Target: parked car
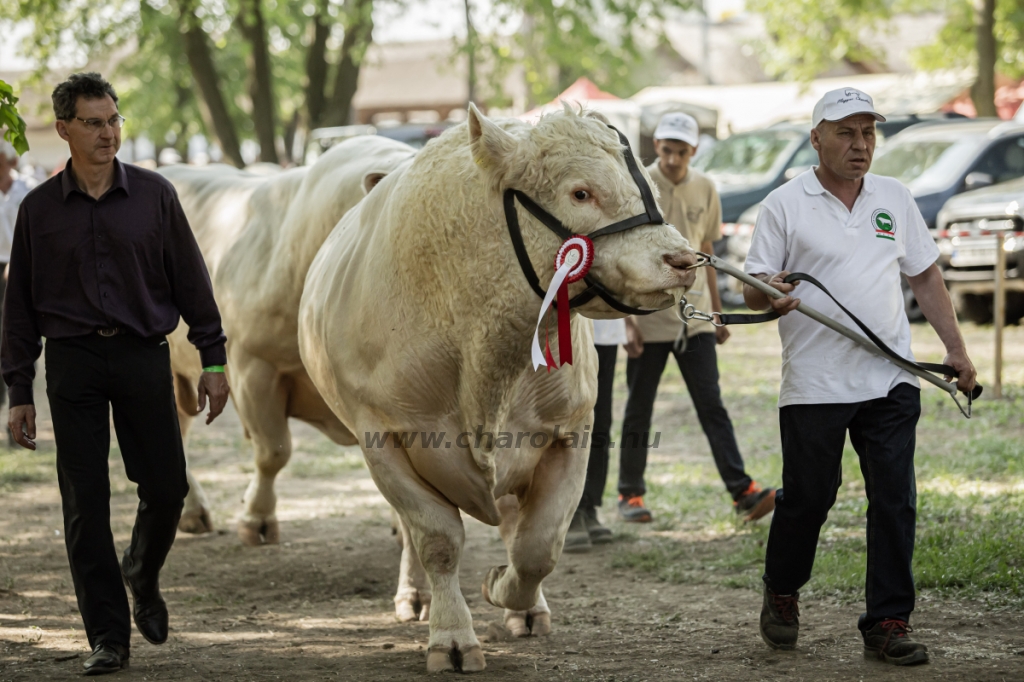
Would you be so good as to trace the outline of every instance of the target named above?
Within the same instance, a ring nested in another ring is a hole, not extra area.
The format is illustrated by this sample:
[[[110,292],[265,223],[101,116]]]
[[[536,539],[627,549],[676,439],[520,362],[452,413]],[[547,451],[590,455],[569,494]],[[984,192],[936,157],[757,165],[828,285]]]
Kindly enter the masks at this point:
[[[987,323],[993,320],[994,270],[997,256],[995,229],[1007,230],[1004,246],[1006,258],[1005,284],[1007,292],[1005,321],[1011,324],[1019,322],[1024,315],[1024,177],[1016,180],[961,194],[949,200],[937,215],[935,237],[941,253],[939,263],[959,315],[978,323]]]
[[[876,154],[870,170],[874,173],[893,177],[904,183],[912,193],[929,228],[935,228],[938,211],[954,195],[1024,176],[1024,123],[994,119],[965,119],[959,121],[920,124],[909,127],[892,138]]]
[[[435,123],[425,124],[416,123],[374,126],[366,124],[350,125],[315,129],[310,132],[309,141],[306,147],[305,165],[312,165],[320,155],[335,145],[349,138],[364,135],[377,135],[403,142],[417,149],[421,148],[430,140],[437,137],[453,124],[450,120]]]

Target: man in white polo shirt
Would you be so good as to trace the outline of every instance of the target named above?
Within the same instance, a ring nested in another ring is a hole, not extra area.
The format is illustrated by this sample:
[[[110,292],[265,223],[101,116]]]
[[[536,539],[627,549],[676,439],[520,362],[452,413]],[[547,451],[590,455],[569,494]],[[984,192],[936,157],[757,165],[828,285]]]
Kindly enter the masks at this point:
[[[783,317],[778,324],[783,347],[780,423],[783,458],[783,487],[778,491],[766,554],[764,599],[759,628],[764,642],[776,649],[794,649],[799,629],[798,591],[811,575],[820,528],[836,498],[847,431],[860,460],[868,500],[866,610],[858,622],[867,655],[901,666],[928,661],[927,647],[910,639],[909,618],[916,602],[912,568],[916,515],[914,457],[916,425],[921,411],[918,379],[802,314]],[[875,121],[885,121],[874,109],[871,97],[851,87],[828,92],[814,107],[811,138],[820,164],[773,192],[763,202],[744,269],[789,295],[795,287],[781,281],[790,272],[804,272],[814,277],[902,357],[912,358],[910,329],[901,292],[900,275],[905,275],[924,313],[948,351],[944,363],[958,370],[958,388],[972,390],[976,373],[968,356],[942,276],[935,263],[939,252],[908,190],[898,180],[869,174],[875,143]],[[799,292],[808,305],[850,326],[854,324],[822,291],[805,282]],[[743,291],[748,306],[756,310],[772,308],[786,316],[801,300],[789,296],[773,301],[747,284]]]
[[[684,326],[675,308],[626,319],[628,361],[626,371],[629,393],[623,422],[618,486],[620,517],[629,522],[650,522],[653,517],[642,501],[646,490],[644,478],[652,416],[660,379],[670,355],[676,360],[725,487],[732,498],[734,510],[746,521],[754,521],[773,511],[775,490],[761,487],[747,475],[728,413],[721,400],[716,345],[725,343],[730,334],[726,328],[695,320]],[[659,192],[659,205],[665,217],[695,248],[708,252],[721,236],[721,203],[713,181],[689,165],[699,143],[696,119],[682,112],[665,114],[653,133],[658,160],[647,168]],[[687,293],[687,301],[702,311],[721,311],[714,269],[699,269],[695,284]]]

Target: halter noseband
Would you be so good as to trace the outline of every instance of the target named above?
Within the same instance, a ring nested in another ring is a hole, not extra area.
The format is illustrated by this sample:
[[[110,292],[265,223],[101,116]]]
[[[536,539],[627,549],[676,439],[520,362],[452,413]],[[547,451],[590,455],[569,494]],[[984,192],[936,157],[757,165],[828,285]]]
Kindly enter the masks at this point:
[[[565,241],[577,235],[564,226],[561,221],[540,206],[523,192],[513,189],[506,189],[503,198],[506,221],[516,255],[525,277],[533,290],[543,299],[547,293],[541,286],[524,243],[515,205],[516,200],[546,227]],[[647,224],[661,225],[665,222],[656,204],[652,190],[640,170],[633,155],[627,138],[616,128],[608,126],[616,132],[625,150],[624,155],[628,170],[639,190],[644,204],[645,212],[601,228],[584,236],[591,239],[621,232]],[[646,315],[658,311],[635,308],[618,301],[613,294],[590,275],[583,277],[588,286],[586,290],[569,300],[569,307],[573,308],[585,304],[597,296],[617,311],[631,315]]]

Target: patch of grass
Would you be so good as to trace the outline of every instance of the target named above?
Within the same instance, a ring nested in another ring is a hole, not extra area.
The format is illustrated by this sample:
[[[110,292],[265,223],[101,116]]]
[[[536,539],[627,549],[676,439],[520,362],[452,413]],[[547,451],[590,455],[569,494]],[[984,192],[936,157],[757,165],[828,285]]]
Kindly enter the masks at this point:
[[[345,474],[365,467],[361,452],[339,452],[336,448],[331,454],[312,457],[299,456],[294,458],[285,471],[297,478],[327,478]]]
[[[1002,401],[983,400],[975,403],[973,419],[965,421],[947,395],[927,386],[922,391],[922,415],[917,434],[918,523],[914,568],[917,587],[952,599],[978,599],[994,606],[1024,606],[1024,476],[1024,386],[1006,385]],[[654,512],[655,523],[637,529],[632,543],[620,545],[612,556],[612,567],[639,571],[666,581],[760,590],[769,523],[738,524],[677,369],[670,365],[662,379],[652,431],[662,431],[661,447],[650,454],[645,502]],[[774,329],[734,328],[733,339],[719,351],[723,399],[731,416],[748,473],[763,485],[780,486],[782,467],[777,414],[778,360],[765,340]],[[842,483],[820,537],[812,579],[802,590],[805,595],[854,602],[863,600],[866,565],[866,498],[859,458],[847,442],[842,463]],[[615,427],[619,427],[626,394],[617,382]],[[619,452],[613,448],[608,490],[614,492]],[[915,325],[915,339],[933,332]]]
[[[0,449],[0,489],[7,490],[13,489],[20,484],[52,481],[56,479],[55,450],[31,451],[18,447],[10,450]]]

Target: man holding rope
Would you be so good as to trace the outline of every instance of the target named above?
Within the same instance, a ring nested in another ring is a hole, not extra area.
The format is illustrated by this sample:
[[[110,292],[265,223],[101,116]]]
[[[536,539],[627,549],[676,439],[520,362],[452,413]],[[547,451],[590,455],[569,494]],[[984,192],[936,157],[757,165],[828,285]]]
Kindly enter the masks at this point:
[[[916,520],[915,437],[920,410],[920,385],[914,375],[858,347],[855,343],[804,315],[782,317],[778,327],[783,346],[783,370],[779,405],[783,463],[783,486],[778,492],[767,548],[760,633],[770,648],[794,649],[799,631],[798,590],[810,579],[819,533],[841,484],[841,462],[847,431],[858,455],[868,497],[866,611],[858,620],[867,656],[900,666],[928,662],[927,646],[911,640],[909,621],[916,600],[912,566]],[[958,389],[972,391],[976,377],[936,260],[939,253],[909,191],[896,180],[869,174],[875,143],[875,122],[886,120],[874,110],[872,97],[851,87],[828,92],[814,107],[811,140],[819,155],[819,165],[770,194],[762,205],[744,270],[788,295],[774,300],[748,284],[743,287],[746,304],[757,311],[770,308],[785,316],[801,303],[790,295],[796,286],[782,281],[791,271],[811,274],[901,356],[912,359],[910,327],[904,309],[900,278],[902,272],[948,353],[944,362],[958,371]],[[848,325],[847,317],[819,288],[801,287],[807,304]]]

